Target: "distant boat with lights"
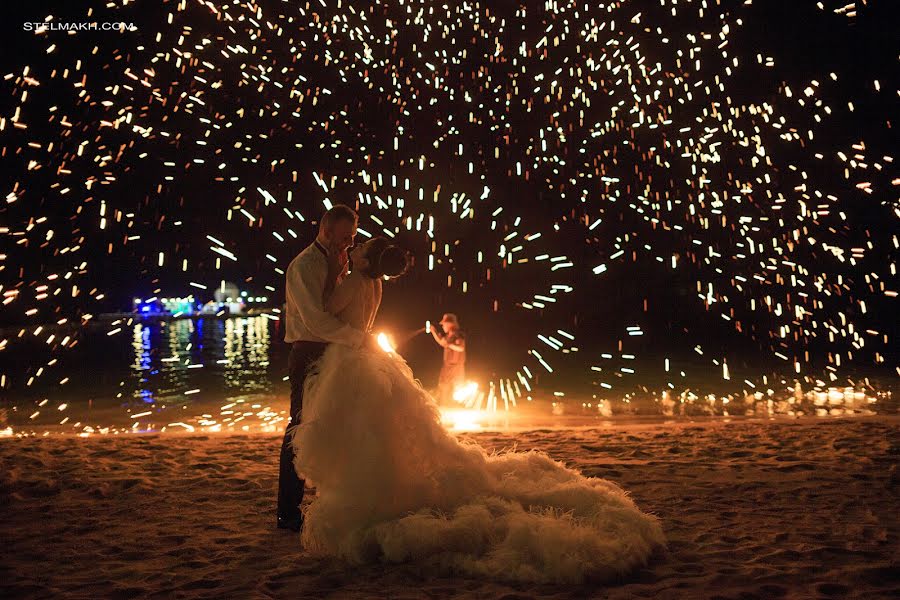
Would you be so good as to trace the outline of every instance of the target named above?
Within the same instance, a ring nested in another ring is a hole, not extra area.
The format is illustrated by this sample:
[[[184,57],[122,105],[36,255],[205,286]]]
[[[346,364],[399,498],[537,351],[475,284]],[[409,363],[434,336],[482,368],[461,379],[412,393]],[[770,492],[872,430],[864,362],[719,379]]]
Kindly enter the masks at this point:
[[[226,283],[214,291],[213,299],[204,303],[198,300],[194,295],[166,297],[156,296],[145,298],[133,298],[131,312],[103,313],[99,315],[100,320],[105,321],[128,318],[144,321],[165,321],[183,319],[223,319],[244,317],[265,316],[276,319],[281,310],[267,305],[269,297],[252,295],[247,291],[242,291],[234,284]]]

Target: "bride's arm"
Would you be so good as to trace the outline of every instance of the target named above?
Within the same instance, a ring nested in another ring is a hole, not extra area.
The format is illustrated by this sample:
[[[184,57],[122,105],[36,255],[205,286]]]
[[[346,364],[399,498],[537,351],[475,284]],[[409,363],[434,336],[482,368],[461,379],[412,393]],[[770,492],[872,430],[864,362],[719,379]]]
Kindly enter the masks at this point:
[[[354,271],[345,277],[334,289],[330,297],[326,299],[326,311],[334,315],[338,314],[349,305],[357,291],[362,276],[359,271]]]
[[[382,301],[382,287],[383,283],[381,278],[375,280],[374,301],[374,306],[373,315],[378,312],[378,310]]]

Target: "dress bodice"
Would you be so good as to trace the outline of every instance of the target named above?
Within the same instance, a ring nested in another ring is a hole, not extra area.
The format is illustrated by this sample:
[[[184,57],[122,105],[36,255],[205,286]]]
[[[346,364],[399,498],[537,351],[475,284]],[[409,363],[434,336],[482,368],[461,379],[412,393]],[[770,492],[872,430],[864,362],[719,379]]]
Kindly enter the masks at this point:
[[[327,304],[328,311],[334,314],[337,318],[355,328],[365,332],[371,331],[382,297],[382,283],[380,279],[374,279],[363,276],[359,271],[348,274],[336,287]]]

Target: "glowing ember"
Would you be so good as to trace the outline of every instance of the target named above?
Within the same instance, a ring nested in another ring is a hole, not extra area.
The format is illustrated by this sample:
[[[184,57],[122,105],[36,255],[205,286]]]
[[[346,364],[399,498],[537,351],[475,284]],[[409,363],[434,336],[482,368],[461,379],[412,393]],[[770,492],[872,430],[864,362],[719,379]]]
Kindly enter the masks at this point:
[[[382,332],[377,335],[377,342],[384,351],[388,353],[394,353],[395,349],[390,339],[386,333]]]
[[[461,431],[476,431],[482,429],[481,421],[484,417],[483,412],[476,410],[454,409],[441,409],[442,424],[454,430]]]
[[[464,384],[459,385],[454,389],[453,398],[456,402],[469,406],[474,401],[479,389],[476,381],[469,381]]]

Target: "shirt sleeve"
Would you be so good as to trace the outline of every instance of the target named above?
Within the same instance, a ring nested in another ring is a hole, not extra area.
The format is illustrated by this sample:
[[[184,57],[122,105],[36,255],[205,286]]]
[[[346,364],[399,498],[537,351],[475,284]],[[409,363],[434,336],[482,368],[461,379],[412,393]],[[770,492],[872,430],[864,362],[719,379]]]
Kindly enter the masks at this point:
[[[288,268],[286,296],[293,301],[303,322],[312,334],[326,341],[360,348],[365,338],[364,333],[344,323],[324,310],[323,297],[328,265],[317,265],[311,262],[298,262]]]
[[[465,351],[465,337],[463,333],[459,331],[453,339],[448,339],[448,345],[454,345],[462,349],[458,351]]]

